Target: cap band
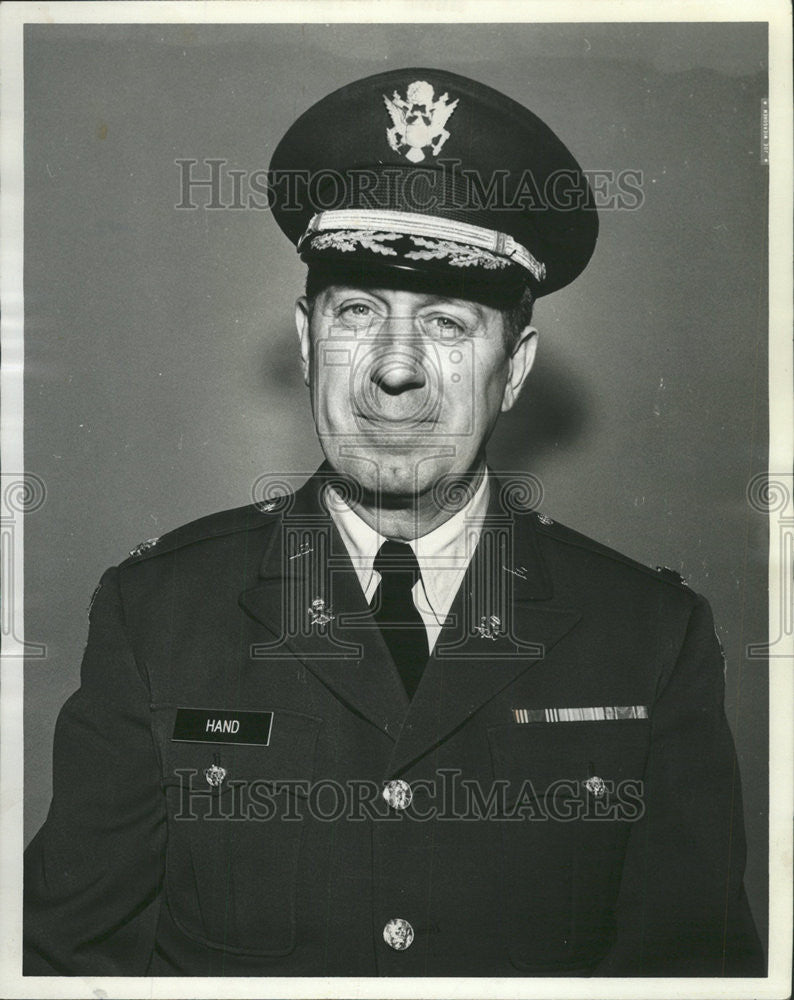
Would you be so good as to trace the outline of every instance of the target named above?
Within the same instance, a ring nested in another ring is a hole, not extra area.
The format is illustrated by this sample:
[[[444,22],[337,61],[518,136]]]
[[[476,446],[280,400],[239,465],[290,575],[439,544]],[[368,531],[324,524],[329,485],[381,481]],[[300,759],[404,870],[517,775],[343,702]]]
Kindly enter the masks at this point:
[[[398,211],[361,210],[330,210],[315,214],[297,244],[299,251],[306,240],[315,233],[331,230],[384,230],[404,235],[426,237],[450,241],[484,249],[519,265],[531,273],[536,281],[542,281],[546,274],[545,264],[537,260],[528,249],[504,233],[441,217]]]

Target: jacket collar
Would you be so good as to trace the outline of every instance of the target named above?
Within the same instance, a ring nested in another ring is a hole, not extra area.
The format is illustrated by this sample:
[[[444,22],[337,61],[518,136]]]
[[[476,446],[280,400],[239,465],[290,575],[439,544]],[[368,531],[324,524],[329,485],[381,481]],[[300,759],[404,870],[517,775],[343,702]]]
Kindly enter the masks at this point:
[[[273,533],[260,563],[260,582],[240,595],[240,605],[267,628],[272,637],[254,650],[253,656],[264,664],[292,655],[297,656],[338,698],[396,741],[409,703],[401,680],[367,604],[346,549],[322,501],[323,487],[337,479],[326,467],[322,467],[300,490],[283,499],[280,528]]]
[[[388,772],[398,773],[437,745],[498,692],[546,654],[578,621],[580,612],[554,602],[551,578],[542,556],[531,512],[517,511],[508,485],[491,474],[489,506],[480,540],[414,698],[409,704],[396,668],[366,602],[346,548],[322,502],[323,488],[334,476],[323,466],[300,490],[285,499],[280,528],[274,530],[261,562],[259,583],[240,594],[240,605],[268,630],[269,636],[252,654],[263,663],[294,655],[337,697],[395,741]]]

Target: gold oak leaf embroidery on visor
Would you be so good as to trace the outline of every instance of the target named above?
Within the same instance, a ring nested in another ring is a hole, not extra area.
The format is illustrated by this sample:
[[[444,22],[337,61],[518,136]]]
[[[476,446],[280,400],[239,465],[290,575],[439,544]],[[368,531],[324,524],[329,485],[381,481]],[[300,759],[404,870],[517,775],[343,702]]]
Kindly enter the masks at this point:
[[[397,257],[397,252],[383,246],[383,241],[404,237],[410,240],[414,247],[422,247],[405,254],[407,258],[444,261],[452,266],[467,267],[474,264],[493,269],[517,265],[527,270],[540,282],[546,277],[546,266],[509,234],[449,219],[399,211],[330,210],[315,214],[297,244],[299,252],[307,240],[311,240],[312,250],[334,248],[352,252],[360,246],[367,247],[374,238],[374,251]],[[324,233],[319,240],[315,233]]]
[[[313,250],[335,249],[345,252],[353,252],[360,247],[387,256],[396,256],[398,252],[391,247],[386,245],[382,241],[401,239],[400,234],[385,232],[361,231],[329,231],[314,237],[312,244]]]
[[[489,269],[506,268],[510,262],[505,258],[500,257],[486,250],[452,242],[418,237],[411,237],[411,241],[416,245],[427,249],[408,252],[404,255],[406,259],[428,260],[433,259],[447,259],[449,265],[459,267],[466,267],[476,265]]]
[[[403,258],[417,260],[445,260],[450,266],[457,267],[479,266],[492,270],[508,267],[511,261],[487,250],[450,241],[414,236],[409,236],[413,246],[424,248],[406,252]],[[385,242],[402,238],[404,234],[358,230],[334,230],[321,233],[312,239],[312,250],[334,249],[344,252],[354,252],[360,248],[386,256],[398,256],[397,251]]]

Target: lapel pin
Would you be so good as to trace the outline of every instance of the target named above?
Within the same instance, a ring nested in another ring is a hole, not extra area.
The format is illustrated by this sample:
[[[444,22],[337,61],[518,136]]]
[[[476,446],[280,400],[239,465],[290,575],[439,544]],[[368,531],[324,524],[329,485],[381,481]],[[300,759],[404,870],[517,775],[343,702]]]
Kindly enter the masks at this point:
[[[325,626],[336,617],[330,612],[330,608],[326,609],[325,601],[321,597],[316,597],[308,610],[311,625]]]
[[[302,542],[297,552],[290,556],[289,555],[289,560],[294,560],[313,552],[313,549],[308,542]]]
[[[501,619],[494,615],[481,617],[479,625],[475,626],[475,631],[484,639],[496,640],[501,631]]]
[[[597,799],[599,799],[603,797],[606,791],[606,785],[603,779],[597,776],[591,776],[584,783],[587,790]]]
[[[216,788],[222,784],[226,777],[227,774],[226,769],[216,763],[214,763],[204,771],[205,776],[208,783],[211,787]]]

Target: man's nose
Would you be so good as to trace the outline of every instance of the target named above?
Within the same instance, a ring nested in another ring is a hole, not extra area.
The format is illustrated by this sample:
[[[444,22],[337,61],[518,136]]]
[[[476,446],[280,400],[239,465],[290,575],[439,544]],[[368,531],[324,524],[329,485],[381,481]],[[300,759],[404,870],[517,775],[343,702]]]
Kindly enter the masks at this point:
[[[379,333],[378,340],[370,370],[370,378],[383,392],[394,395],[413,389],[423,388],[427,384],[426,360],[422,340],[418,337],[412,319],[388,319]]]

